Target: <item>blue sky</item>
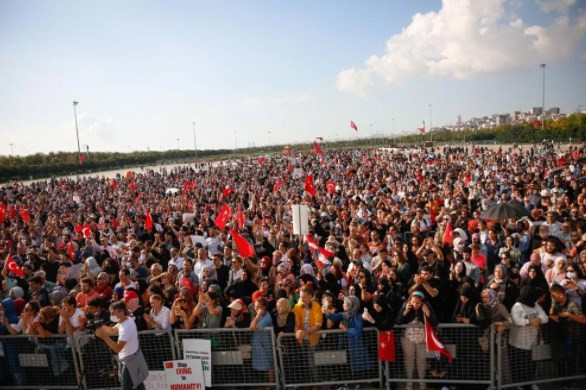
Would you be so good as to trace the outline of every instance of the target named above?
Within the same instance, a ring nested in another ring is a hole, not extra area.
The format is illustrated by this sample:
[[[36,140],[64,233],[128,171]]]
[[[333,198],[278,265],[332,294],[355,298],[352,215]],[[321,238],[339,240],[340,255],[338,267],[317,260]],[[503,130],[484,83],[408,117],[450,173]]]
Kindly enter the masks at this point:
[[[262,145],[270,143],[308,142],[319,136],[329,139],[367,136],[375,133],[393,134],[414,133],[424,119],[429,125],[429,103],[432,107],[434,125],[454,123],[458,114],[464,118],[522,110],[541,105],[541,63],[546,62],[546,107],[558,106],[566,112],[586,107],[586,6],[582,0],[384,1],[98,1],[14,1],[0,0],[0,154],[10,154],[12,142],[15,154],[77,150],[72,103],[77,99],[80,143],[90,145],[90,151],[166,150],[174,148],[193,149],[192,122],[196,122],[198,149],[233,148],[237,137],[238,146]],[[361,130],[355,135],[348,125],[353,119]]]

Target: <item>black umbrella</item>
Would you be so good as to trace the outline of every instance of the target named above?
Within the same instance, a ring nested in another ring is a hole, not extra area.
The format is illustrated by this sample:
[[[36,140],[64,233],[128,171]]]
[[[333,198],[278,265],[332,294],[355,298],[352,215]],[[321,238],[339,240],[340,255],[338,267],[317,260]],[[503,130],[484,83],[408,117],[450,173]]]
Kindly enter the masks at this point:
[[[499,220],[503,220],[511,218],[520,218],[526,216],[530,216],[530,212],[523,205],[518,202],[513,201],[511,202],[496,204],[491,206],[481,214],[482,219]]]

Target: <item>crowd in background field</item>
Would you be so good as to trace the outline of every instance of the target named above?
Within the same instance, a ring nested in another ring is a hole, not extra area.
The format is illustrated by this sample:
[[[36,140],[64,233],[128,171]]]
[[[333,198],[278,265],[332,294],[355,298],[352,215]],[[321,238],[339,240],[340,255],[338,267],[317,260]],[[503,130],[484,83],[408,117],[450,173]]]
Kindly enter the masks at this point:
[[[125,300],[138,329],[252,328],[273,327],[277,336],[293,332],[300,345],[310,348],[319,343],[319,329],[341,329],[348,333],[352,370],[362,370],[360,336],[365,326],[388,332],[395,324],[422,325],[424,316],[432,323],[464,323],[486,328],[493,323],[499,332],[509,328],[510,355],[523,364],[514,373],[519,381],[531,377],[530,352],[539,328],[546,325],[563,341],[569,325],[586,323],[582,310],[586,287],[586,223],[585,146],[573,147],[563,152],[543,143],[529,148],[489,149],[475,146],[459,147],[332,151],[232,161],[215,166],[208,164],[156,172],[132,173],[113,179],[94,177],[65,180],[54,179],[25,185],[15,183],[0,187],[0,202],[6,212],[0,223],[0,257],[3,299],[0,306],[0,335],[32,334],[47,337],[53,334],[83,334],[110,322],[109,303]],[[425,377],[425,357],[417,356],[417,345],[426,342],[420,328],[414,327],[401,338],[407,375]],[[310,210],[309,233],[325,251],[313,250],[303,235],[293,234],[292,204],[306,204]],[[496,204],[514,201],[525,207],[531,216],[504,220],[484,220],[481,213]],[[260,334],[252,342],[252,367],[271,376],[272,351],[264,349],[267,333]],[[241,257],[229,229],[233,229],[254,246],[256,255]],[[233,215],[222,229],[214,223],[225,203]],[[312,177],[316,194],[306,191],[307,175]],[[556,350],[562,362],[570,352]],[[9,261],[19,266],[9,270]]]

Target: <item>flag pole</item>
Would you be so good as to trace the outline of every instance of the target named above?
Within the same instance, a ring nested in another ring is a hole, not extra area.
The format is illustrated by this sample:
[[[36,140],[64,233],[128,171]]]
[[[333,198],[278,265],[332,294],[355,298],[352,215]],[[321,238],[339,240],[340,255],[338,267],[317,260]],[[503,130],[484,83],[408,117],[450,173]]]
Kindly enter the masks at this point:
[[[80,165],[82,164],[81,157],[81,152],[79,139],[78,126],[76,110],[76,107],[78,103],[77,101],[73,101],[74,114],[75,120],[75,124],[77,141],[78,151],[78,160]]]

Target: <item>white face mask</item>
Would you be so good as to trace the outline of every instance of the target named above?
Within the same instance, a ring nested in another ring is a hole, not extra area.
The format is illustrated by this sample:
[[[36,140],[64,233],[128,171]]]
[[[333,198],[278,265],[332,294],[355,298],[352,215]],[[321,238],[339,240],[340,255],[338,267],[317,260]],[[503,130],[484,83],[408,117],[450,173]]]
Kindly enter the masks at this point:
[[[567,272],[567,276],[569,279],[573,279],[576,278],[576,273],[574,272]]]
[[[118,318],[116,316],[112,315],[110,317],[110,321],[114,323],[118,323]]]

